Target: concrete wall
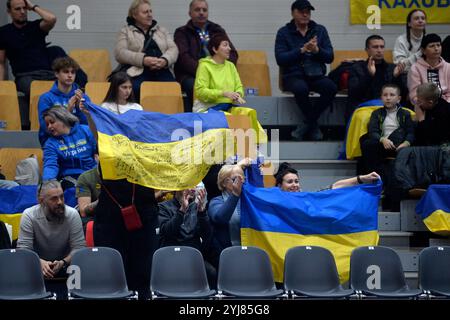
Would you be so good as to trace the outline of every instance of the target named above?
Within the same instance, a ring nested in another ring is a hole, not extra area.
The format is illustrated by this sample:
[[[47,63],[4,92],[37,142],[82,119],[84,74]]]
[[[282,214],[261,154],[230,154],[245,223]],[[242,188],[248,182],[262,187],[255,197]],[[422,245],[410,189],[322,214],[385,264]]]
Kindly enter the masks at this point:
[[[47,39],[53,43],[61,45],[67,50],[74,48],[108,48],[112,54],[116,32],[124,25],[127,12],[131,0],[35,0],[38,4],[53,11],[58,17],[58,23]],[[263,50],[267,52],[270,64],[273,92],[274,96],[280,93],[277,88],[278,80],[278,69],[276,65],[273,51],[275,36],[278,29],[291,19],[290,12],[290,6],[293,0],[209,0],[210,8],[210,19],[220,24],[226,29],[237,48],[244,49]],[[366,37],[374,32],[361,25],[349,25],[349,0],[310,0],[317,10],[313,12],[313,19],[327,27],[335,49],[359,49],[363,47]],[[185,24],[188,19],[188,5],[191,0],[153,0],[152,5],[155,19],[172,33],[179,26]],[[81,10],[81,30],[69,30],[66,25],[66,20],[71,15],[65,12],[70,5],[77,5]],[[392,48],[396,37],[405,31],[403,25],[394,26],[389,25],[376,32],[385,36],[387,48]],[[450,29],[448,25],[430,25],[427,32],[448,33]],[[0,21],[4,20],[4,12],[0,9]],[[1,0],[0,7],[5,7],[5,0]],[[36,14],[30,13],[30,19],[36,18]],[[115,63],[113,59],[113,68]]]

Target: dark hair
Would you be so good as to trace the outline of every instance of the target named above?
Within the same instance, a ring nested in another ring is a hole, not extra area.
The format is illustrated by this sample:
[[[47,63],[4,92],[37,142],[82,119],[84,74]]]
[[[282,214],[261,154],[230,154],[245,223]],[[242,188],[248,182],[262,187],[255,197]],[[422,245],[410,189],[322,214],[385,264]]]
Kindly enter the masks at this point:
[[[73,68],[75,72],[76,71],[80,69],[80,67],[78,63],[72,58],[68,56],[64,57],[57,58],[53,61],[52,66],[52,70],[55,72],[59,72],[64,69],[66,69]]]
[[[9,9],[10,11],[11,7],[11,1],[13,0],[7,0],[6,5],[7,5],[7,9]]]
[[[215,55],[214,48],[216,51],[219,47],[222,41],[226,41],[231,42],[225,33],[217,33],[211,37],[208,43],[207,48],[211,56],[213,56]]]
[[[292,168],[290,164],[286,162],[284,162],[280,164],[278,170],[274,175],[274,176],[276,180],[276,186],[278,186],[282,184],[284,176],[290,173],[294,174],[298,176],[298,172],[296,169]]]
[[[385,88],[392,88],[396,90],[398,95],[401,95],[401,91],[400,87],[396,84],[390,83],[383,85],[381,90],[381,94],[382,94]]]
[[[128,81],[132,83],[131,79],[127,74],[126,72],[117,72],[112,75],[109,79],[109,80],[111,84],[109,89],[105,97],[103,102],[106,102],[117,103],[118,97],[119,86],[123,84]],[[131,91],[131,93],[127,100],[127,102],[131,103],[135,102],[133,91]]]
[[[432,33],[425,35],[422,39],[421,44],[421,48],[425,50],[428,45],[428,44],[437,42],[442,43],[442,40],[440,36],[434,33]]]
[[[369,49],[369,45],[372,40],[381,40],[385,41],[383,37],[379,35],[372,35],[370,36],[366,39],[365,46],[366,49]]]
[[[419,9],[415,9],[410,12],[409,13],[406,20],[406,31],[407,39],[409,46],[408,45],[408,50],[410,50],[412,49],[411,36],[411,28],[408,24],[411,22],[412,16],[415,12],[422,12],[425,16],[426,18],[426,14],[423,10]],[[423,35],[427,34],[426,33],[426,30],[424,28]]]

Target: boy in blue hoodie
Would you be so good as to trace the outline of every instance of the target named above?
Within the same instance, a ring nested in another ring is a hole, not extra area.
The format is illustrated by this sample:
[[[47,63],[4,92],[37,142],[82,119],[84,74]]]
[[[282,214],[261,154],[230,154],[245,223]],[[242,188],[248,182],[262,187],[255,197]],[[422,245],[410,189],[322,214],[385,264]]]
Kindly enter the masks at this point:
[[[39,140],[42,147],[49,136],[47,132],[45,122],[42,115],[47,110],[53,106],[58,105],[65,107],[67,110],[78,118],[81,124],[88,124],[86,116],[82,112],[79,107],[80,102],[83,98],[86,101],[90,102],[89,97],[82,92],[75,82],[76,73],[80,68],[77,62],[68,56],[66,57],[58,58],[53,62],[52,67],[53,70],[57,79],[50,91],[45,93],[39,98],[38,109],[38,114],[40,127],[39,132]]]

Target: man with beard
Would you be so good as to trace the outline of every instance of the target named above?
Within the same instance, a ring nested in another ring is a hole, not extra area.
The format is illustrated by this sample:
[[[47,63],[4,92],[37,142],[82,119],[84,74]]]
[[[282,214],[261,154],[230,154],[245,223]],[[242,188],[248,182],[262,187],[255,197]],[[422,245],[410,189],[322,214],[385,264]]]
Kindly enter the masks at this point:
[[[70,264],[73,253],[79,249],[85,247],[85,241],[83,232],[81,219],[76,209],[64,205],[64,194],[59,182],[55,181],[46,181],[39,186],[37,195],[39,204],[25,210],[22,215],[20,226],[19,237],[17,245],[18,248],[25,248],[36,252],[40,258],[43,275],[47,279],[64,276],[66,267]]]

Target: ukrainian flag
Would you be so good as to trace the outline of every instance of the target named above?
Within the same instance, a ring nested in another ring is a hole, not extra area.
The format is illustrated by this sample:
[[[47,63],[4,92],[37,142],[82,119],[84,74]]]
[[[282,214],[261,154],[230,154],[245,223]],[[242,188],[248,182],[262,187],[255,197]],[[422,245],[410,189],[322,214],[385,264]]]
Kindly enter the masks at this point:
[[[277,188],[259,188],[246,184],[241,195],[241,241],[243,246],[254,246],[264,249],[270,256],[276,282],[283,282],[283,274],[284,258],[288,249],[297,246],[320,246],[328,249],[333,253],[342,283],[349,279],[349,259],[353,249],[360,246],[372,246],[377,245],[379,238],[377,229],[378,217],[378,205],[382,187],[381,182],[375,183],[318,192],[285,192]]]
[[[0,221],[12,225],[13,233],[12,237],[14,241],[18,238],[18,234],[22,212],[26,209],[33,206],[37,204],[37,199],[36,195],[37,191],[37,186],[19,186],[9,189],[0,189]]]
[[[13,233],[12,237],[15,241],[19,235],[21,217],[24,210],[38,204],[37,199],[37,185],[25,185],[23,186],[19,186],[9,189],[0,189],[0,221],[12,225]],[[65,204],[74,208],[77,204],[77,200],[75,194],[75,188],[69,188],[64,191]]]
[[[130,182],[156,189],[169,190],[182,190],[197,185],[207,173],[212,164],[223,162],[226,158],[234,154],[234,140],[225,115],[221,112],[197,113],[187,113],[170,115],[132,110],[120,115],[115,114],[105,109],[92,105],[88,105],[90,113],[97,127],[100,158],[103,178],[110,180],[126,179]]]
[[[374,111],[383,107],[383,102],[378,99],[374,100],[371,100],[361,104],[358,107],[353,113],[350,121],[348,125],[345,144],[346,159],[354,159],[362,156],[362,153],[360,143],[360,138],[368,132],[368,126],[371,116]],[[411,110],[407,108],[402,108],[410,112],[412,118],[414,119],[415,113]]]
[[[447,236],[450,235],[450,185],[430,185],[416,207],[416,213],[422,217],[424,223],[430,231],[438,234]]]

